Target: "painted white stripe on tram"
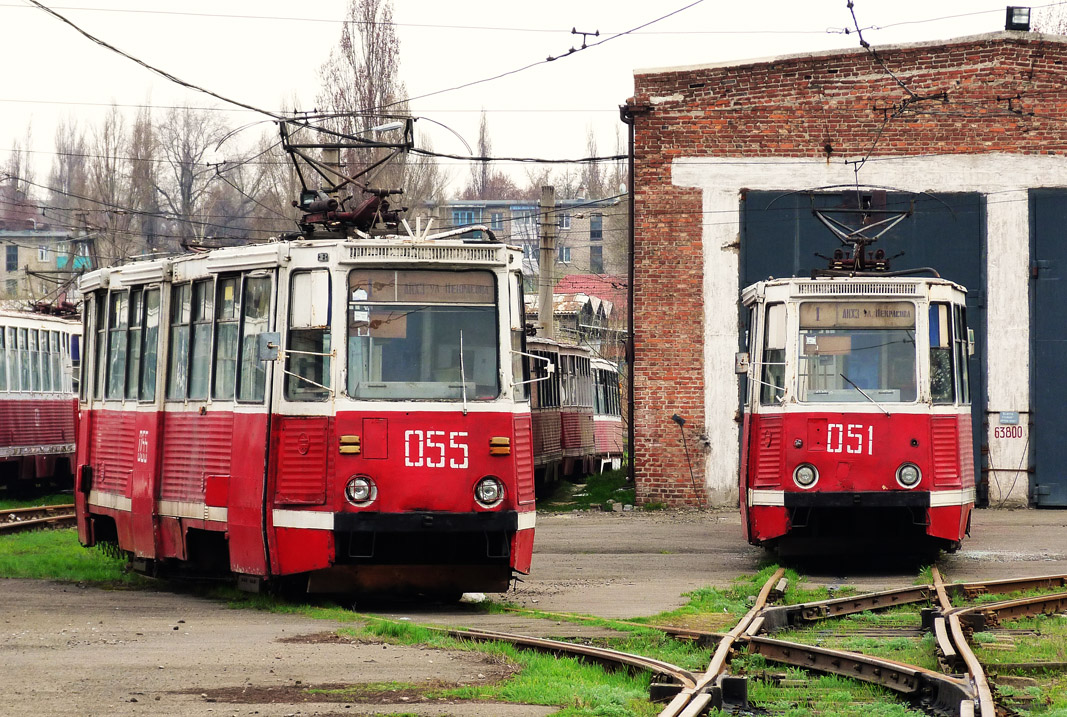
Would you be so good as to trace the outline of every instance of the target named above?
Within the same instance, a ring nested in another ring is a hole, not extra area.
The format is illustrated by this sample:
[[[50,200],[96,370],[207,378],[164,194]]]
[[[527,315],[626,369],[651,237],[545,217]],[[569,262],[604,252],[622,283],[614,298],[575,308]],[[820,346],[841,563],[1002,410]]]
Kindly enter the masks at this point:
[[[932,491],[930,494],[930,507],[937,507],[958,506],[968,504],[974,502],[976,492],[974,487],[964,489],[944,491]]]
[[[334,516],[333,512],[273,509],[273,523],[275,528],[296,528],[330,530],[334,530]]]
[[[123,511],[130,512],[132,508],[132,502],[130,498],[120,495],[93,490],[89,493],[88,503],[93,506]]]
[[[224,507],[209,506],[201,502],[195,502],[164,500],[159,500],[156,505],[157,512],[160,516],[167,517],[184,518],[223,522],[228,522],[228,509]]]
[[[39,446],[13,446],[0,448],[0,458],[8,458],[13,457],[58,454],[74,453],[75,449],[75,445],[72,443],[68,444],[59,444]]]
[[[784,507],[785,503],[784,498],[785,492],[782,490],[761,490],[753,489],[749,491],[748,506],[769,506]]]
[[[522,512],[518,513],[518,522],[517,526],[518,530],[532,529],[535,527],[536,515],[536,511],[530,511],[526,512]]]

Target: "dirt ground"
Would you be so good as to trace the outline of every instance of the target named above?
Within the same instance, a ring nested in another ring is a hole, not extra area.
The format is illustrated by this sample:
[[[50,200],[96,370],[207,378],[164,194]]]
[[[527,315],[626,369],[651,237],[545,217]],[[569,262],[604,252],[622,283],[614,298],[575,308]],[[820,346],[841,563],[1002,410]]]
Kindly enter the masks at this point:
[[[326,689],[371,682],[459,685],[506,679],[513,666],[475,654],[357,643],[336,637],[337,622],[227,608],[221,604],[172,591],[117,592],[39,581],[0,580],[0,662],[3,666],[1,713],[33,715],[168,715],[208,717],[223,715],[323,716],[380,714],[537,716],[553,713],[553,709],[520,705],[427,702],[419,691],[391,693],[372,702],[333,702],[307,697],[306,687]],[[538,516],[533,573],[503,598],[537,609],[619,617],[651,615],[684,604],[683,592],[707,585],[725,585],[739,574],[755,572],[768,556],[742,541],[739,516],[733,512],[581,513]],[[949,580],[978,580],[1030,575],[1067,574],[1067,511],[978,511],[970,538],[960,552],[939,561]],[[532,621],[506,616],[483,616],[464,606],[408,604],[357,605],[393,619],[509,630],[547,636],[595,635],[600,630],[551,620]],[[806,566],[805,581],[812,584],[853,585],[865,591],[913,583],[916,566],[891,565],[872,556],[861,569],[839,563]]]

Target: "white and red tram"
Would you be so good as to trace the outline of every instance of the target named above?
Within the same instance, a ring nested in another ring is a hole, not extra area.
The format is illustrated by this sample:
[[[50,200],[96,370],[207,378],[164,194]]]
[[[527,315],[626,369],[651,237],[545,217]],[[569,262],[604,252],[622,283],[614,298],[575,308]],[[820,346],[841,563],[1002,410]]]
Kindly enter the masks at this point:
[[[751,544],[785,548],[811,541],[830,549],[847,547],[863,534],[873,534],[887,550],[905,547],[956,549],[968,531],[975,490],[967,358],[974,348],[965,318],[965,289],[951,281],[935,278],[875,276],[837,277],[773,279],[748,286],[741,295],[749,315],[748,352],[739,357],[739,372],[748,372],[743,428],[740,494],[745,534]]]
[[[513,574],[530,570],[535,516],[530,408],[525,377],[521,252],[499,243],[393,237],[282,241],[99,270],[82,279],[88,336],[78,449],[77,525],[82,544],[113,542],[140,570],[159,574],[212,570],[236,573],[247,588],[294,577],[314,592],[374,591],[436,593],[506,590]]]
[[[47,482],[69,489],[73,474],[77,412],[77,399],[74,387],[79,358],[80,321],[73,318],[19,310],[0,310],[0,484],[16,489]]]

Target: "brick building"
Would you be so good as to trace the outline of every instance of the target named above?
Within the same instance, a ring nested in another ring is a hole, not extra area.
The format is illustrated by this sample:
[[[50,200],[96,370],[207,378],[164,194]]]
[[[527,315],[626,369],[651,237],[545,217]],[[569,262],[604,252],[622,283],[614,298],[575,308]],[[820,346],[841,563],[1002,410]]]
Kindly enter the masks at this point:
[[[926,239],[917,254],[969,288],[969,321],[979,331],[977,389],[973,409],[981,472],[980,494],[991,505],[1067,505],[1067,448],[1062,440],[1063,403],[1047,402],[1067,365],[1067,321],[1060,318],[1067,293],[1059,287],[1066,267],[1067,185],[1067,38],[1023,32],[1002,32],[939,42],[877,47],[877,56],[861,48],[724,64],[635,71],[635,96],[627,102],[635,133],[635,340],[636,457],[638,502],[736,505],[739,449],[739,382],[732,365],[743,332],[738,299],[741,287],[768,276],[767,266],[779,276],[807,273],[813,248],[833,249],[812,231],[809,203],[837,201],[845,187],[862,202],[919,202],[904,231]],[[705,496],[693,487],[675,413],[685,418],[693,470]],[[1022,432],[996,430],[1021,416]]]

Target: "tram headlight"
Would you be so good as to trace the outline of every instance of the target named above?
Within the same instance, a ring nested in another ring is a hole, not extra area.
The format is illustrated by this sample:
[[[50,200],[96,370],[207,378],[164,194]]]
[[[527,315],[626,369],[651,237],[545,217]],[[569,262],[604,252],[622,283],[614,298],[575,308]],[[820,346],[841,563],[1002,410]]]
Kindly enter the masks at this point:
[[[485,507],[492,507],[498,504],[503,500],[504,494],[504,487],[502,482],[497,478],[493,476],[486,476],[477,483],[474,491],[477,502]]]
[[[899,485],[905,488],[913,488],[918,485],[921,479],[921,470],[915,464],[909,463],[903,463],[898,468],[896,472],[896,479]]]
[[[813,487],[818,480],[819,475],[817,470],[813,465],[806,463],[802,463],[795,468],[793,475],[794,482],[801,488],[807,489]]]
[[[367,476],[358,475],[352,477],[345,486],[345,496],[348,501],[354,505],[362,507],[370,504],[377,498],[377,489],[375,484],[371,478]]]

